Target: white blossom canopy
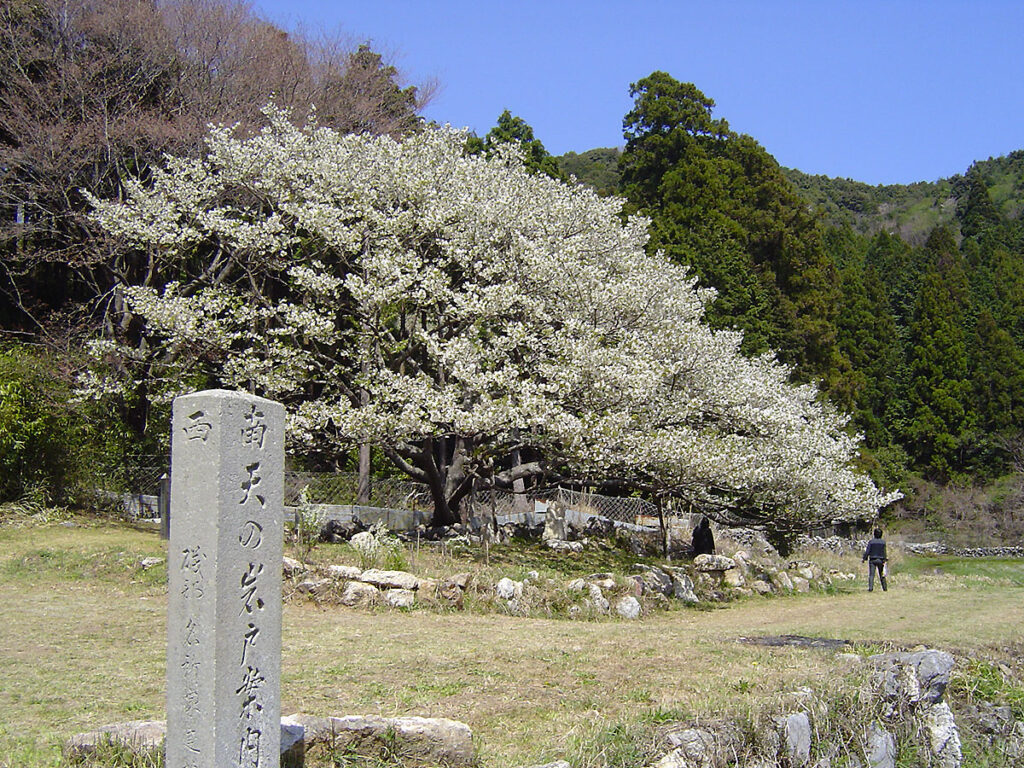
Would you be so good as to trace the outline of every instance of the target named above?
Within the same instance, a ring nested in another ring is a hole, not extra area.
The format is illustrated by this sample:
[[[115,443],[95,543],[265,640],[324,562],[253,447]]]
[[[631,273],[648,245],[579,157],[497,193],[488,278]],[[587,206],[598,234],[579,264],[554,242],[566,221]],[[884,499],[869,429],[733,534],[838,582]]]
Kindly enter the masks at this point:
[[[257,392],[287,404],[291,451],[330,447],[340,450],[367,441],[390,447],[411,472],[422,465],[422,446],[433,438],[456,437],[465,447],[465,463],[478,477],[520,446],[587,479],[612,478],[784,524],[870,515],[900,495],[883,493],[853,468],[858,440],[813,387],[789,384],[789,371],[770,356],[747,358],[739,353],[739,333],[711,330],[701,319],[713,292],[698,288],[687,270],[645,250],[647,221],[621,218],[622,202],[527,172],[512,151],[491,159],[464,154],[465,135],[449,129],[427,129],[401,141],[292,125],[284,112],[268,109],[269,126],[258,135],[240,139],[228,128],[212,128],[204,159],[171,159],[146,182],[129,183],[125,201],[93,200],[96,218],[109,233],[148,253],[164,288],[128,287],[125,298],[178,371],[200,364],[223,385]],[[97,392],[111,383],[95,374],[82,385]]]

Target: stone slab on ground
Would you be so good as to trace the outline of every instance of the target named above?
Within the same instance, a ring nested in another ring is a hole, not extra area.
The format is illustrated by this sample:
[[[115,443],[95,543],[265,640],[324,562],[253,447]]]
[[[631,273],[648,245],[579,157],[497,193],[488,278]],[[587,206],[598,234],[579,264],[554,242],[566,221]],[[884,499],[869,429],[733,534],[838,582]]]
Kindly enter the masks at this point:
[[[443,764],[453,768],[469,767],[476,764],[471,729],[466,725],[457,721],[441,718],[405,717],[388,718],[377,716],[350,716],[323,718],[300,714],[284,717],[282,722],[302,725],[306,731],[305,749],[318,744],[351,750],[361,754],[374,755],[384,746],[404,756],[433,765]]]
[[[83,760],[93,757],[106,746],[115,746],[129,750],[132,754],[149,759],[155,759],[163,752],[167,731],[166,721],[160,720],[134,721],[106,725],[92,731],[76,734],[64,743],[64,757],[68,760]],[[304,729],[301,722],[282,718],[280,734],[280,764],[282,768],[302,768],[304,753]]]

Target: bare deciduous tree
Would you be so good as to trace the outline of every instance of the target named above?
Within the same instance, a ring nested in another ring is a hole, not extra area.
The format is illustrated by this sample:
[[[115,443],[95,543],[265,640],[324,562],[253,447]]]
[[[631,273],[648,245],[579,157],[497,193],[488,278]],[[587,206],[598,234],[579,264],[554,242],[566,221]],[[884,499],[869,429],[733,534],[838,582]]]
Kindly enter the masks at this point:
[[[286,32],[257,17],[245,3],[234,0],[10,0],[0,7],[0,284],[0,329],[39,335],[56,316],[64,326],[73,317],[86,329],[101,323],[130,326],[119,298],[119,286],[150,284],[153,264],[114,247],[88,222],[82,188],[102,197],[118,197],[125,177],[145,175],[148,166],[164,154],[196,155],[209,122],[239,124],[244,132],[262,124],[261,110],[270,100],[292,109],[297,122],[305,122],[314,104],[319,122],[347,131],[404,134],[417,128],[418,114],[434,90],[403,86],[397,71],[366,46],[354,48],[337,35],[317,38]]]

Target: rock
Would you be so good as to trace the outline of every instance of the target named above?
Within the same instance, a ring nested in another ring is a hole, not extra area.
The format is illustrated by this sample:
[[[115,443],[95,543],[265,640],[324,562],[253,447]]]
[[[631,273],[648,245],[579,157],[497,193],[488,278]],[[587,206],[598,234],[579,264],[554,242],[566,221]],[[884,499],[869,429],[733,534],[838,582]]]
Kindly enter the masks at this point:
[[[344,521],[333,519],[327,520],[320,529],[320,539],[324,541],[336,543],[350,540],[355,534],[365,531],[365,526],[357,519],[353,519]]]
[[[301,724],[285,723],[282,717],[280,736],[280,768],[303,768],[305,761],[305,729]]]
[[[162,751],[163,743],[166,736],[166,721],[131,721],[127,722],[102,726],[94,731],[76,734],[68,739],[64,745],[64,754],[66,758],[79,760],[93,756],[103,745],[118,745],[126,748],[132,753],[137,755],[154,756]]]
[[[438,587],[438,592],[442,598],[451,602],[461,605],[466,590],[472,578],[471,574],[467,573],[460,573],[443,580]]]
[[[331,722],[329,717],[321,717],[300,713],[295,713],[281,718],[282,726],[297,727],[303,728],[305,745],[307,747],[317,744],[329,743],[331,736]]]
[[[619,616],[630,620],[638,618],[642,609],[639,602],[635,597],[627,596],[620,599],[616,604],[615,609]]]
[[[535,570],[530,570],[523,579],[524,583],[532,581],[535,582],[539,580],[540,576],[539,572]]]
[[[590,601],[596,610],[602,613],[607,613],[610,608],[610,603],[603,595],[602,590],[595,584],[590,584],[587,588]]]
[[[132,721],[104,726],[94,731],[74,735],[64,743],[64,758],[76,762],[93,757],[100,748],[106,745],[116,745],[143,759],[147,765],[162,757],[164,742],[166,738],[166,721]],[[282,768],[301,768],[306,744],[305,728],[301,720],[282,718],[280,740],[280,764]],[[331,729],[328,723],[327,735]]]
[[[769,574],[773,584],[774,584],[781,590],[789,592],[793,591],[794,587],[793,583],[788,574],[784,571],[776,571]]]
[[[565,517],[566,508],[559,502],[555,501],[550,504],[545,514],[544,530],[542,534],[542,539],[544,542],[555,541],[565,541],[568,537],[568,528],[566,524]]]
[[[694,561],[694,565],[697,570],[703,572],[712,572],[717,571],[722,572],[730,570],[736,567],[735,561],[730,558],[721,555],[701,554],[696,557]]]
[[[599,587],[602,589],[613,589],[617,586],[615,580],[612,574],[604,573],[599,573],[597,574],[592,574],[586,577],[586,581]]]
[[[305,572],[306,568],[301,562],[293,558],[286,556],[284,556],[282,560],[282,574],[286,577],[290,577]]]
[[[958,730],[949,706],[943,701],[929,708],[921,718],[929,738],[929,747],[933,760],[932,764],[937,768],[960,768],[962,761],[961,743]]]
[[[891,653],[872,656],[871,660],[882,677],[883,692],[886,696],[903,698],[912,703],[936,704],[940,701],[949,682],[954,660],[950,654],[943,651],[926,649],[921,651]]]
[[[302,593],[316,596],[324,593],[327,589],[331,587],[333,583],[331,579],[307,579],[297,584],[296,589]]]
[[[547,539],[544,543],[548,548],[558,552],[569,552],[578,553],[583,551],[583,542],[555,539]]]
[[[166,562],[164,558],[156,557],[145,557],[139,562],[144,571]]]
[[[384,603],[391,607],[398,608],[408,608],[412,607],[415,601],[415,591],[406,589],[389,589],[382,592]]]
[[[872,723],[869,727],[866,739],[865,750],[868,768],[895,768],[896,752],[896,743],[894,735],[876,723]]]
[[[475,764],[471,729],[461,722],[440,718],[407,717],[387,718],[376,716],[348,716],[330,718],[333,748],[376,756],[382,746],[390,751],[430,764],[442,764],[455,768],[468,768]]]
[[[495,592],[500,599],[511,600],[521,596],[523,589],[523,582],[514,581],[507,577],[503,577],[495,586]]]
[[[783,734],[785,741],[785,749],[788,756],[790,765],[796,768],[806,765],[810,761],[811,731],[809,719],[805,712],[798,712],[790,715],[783,720]]]
[[[385,589],[399,589],[416,590],[419,585],[419,578],[410,573],[402,571],[390,571],[370,569],[362,572],[358,580]]]
[[[416,591],[425,596],[432,596],[436,594],[438,589],[438,582],[436,579],[426,578],[418,578]]]
[[[362,574],[362,570],[356,566],[334,565],[327,566],[327,573],[331,578],[341,580],[359,580]]]
[[[979,733],[1006,735],[1013,731],[1014,723],[1012,708],[1005,705],[999,706],[983,701],[975,705],[969,705],[961,708],[961,713],[970,725],[969,729]]]
[[[746,581],[741,571],[737,568],[732,570],[726,571],[723,577],[723,582],[728,586],[732,588],[737,589],[745,586]]]
[[[804,566],[796,569],[798,576],[804,579],[809,582],[814,581],[815,575],[813,569],[809,567]]]
[[[379,590],[372,585],[357,581],[350,581],[345,586],[340,597],[340,602],[345,606],[370,605],[376,603],[380,596]]]
[[[722,722],[712,730],[708,728],[690,728],[669,732],[664,739],[672,749],[656,765],[662,768],[716,768],[720,766],[731,765],[741,745],[741,737],[734,724]]]
[[[765,581],[759,579],[753,581],[750,586],[753,591],[763,595],[771,594],[773,590],[770,584]]]
[[[688,573],[683,568],[666,567],[666,570],[672,578],[673,586],[672,596],[687,603],[693,604],[700,601],[694,591],[694,585]]]
[[[649,593],[659,594],[667,596],[672,595],[674,590],[672,578],[669,574],[660,569],[647,566],[639,565],[636,567],[643,568],[641,575],[644,592]]]
[[[800,576],[791,576],[792,588],[801,593],[809,593],[810,585],[808,580]]]
[[[581,578],[577,578],[569,582],[567,586],[567,590],[581,592],[587,590],[587,582]]]

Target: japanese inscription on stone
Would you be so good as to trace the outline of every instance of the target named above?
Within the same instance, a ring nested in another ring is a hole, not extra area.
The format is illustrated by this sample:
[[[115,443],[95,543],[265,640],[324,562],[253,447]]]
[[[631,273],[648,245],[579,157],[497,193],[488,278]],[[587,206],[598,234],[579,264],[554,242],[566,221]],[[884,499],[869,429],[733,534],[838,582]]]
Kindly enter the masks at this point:
[[[166,764],[169,768],[218,768],[225,766],[276,768],[279,762],[281,577],[283,506],[283,407],[275,402],[239,393],[215,390],[180,397],[174,401],[171,488],[172,526],[168,621],[168,728]]]

